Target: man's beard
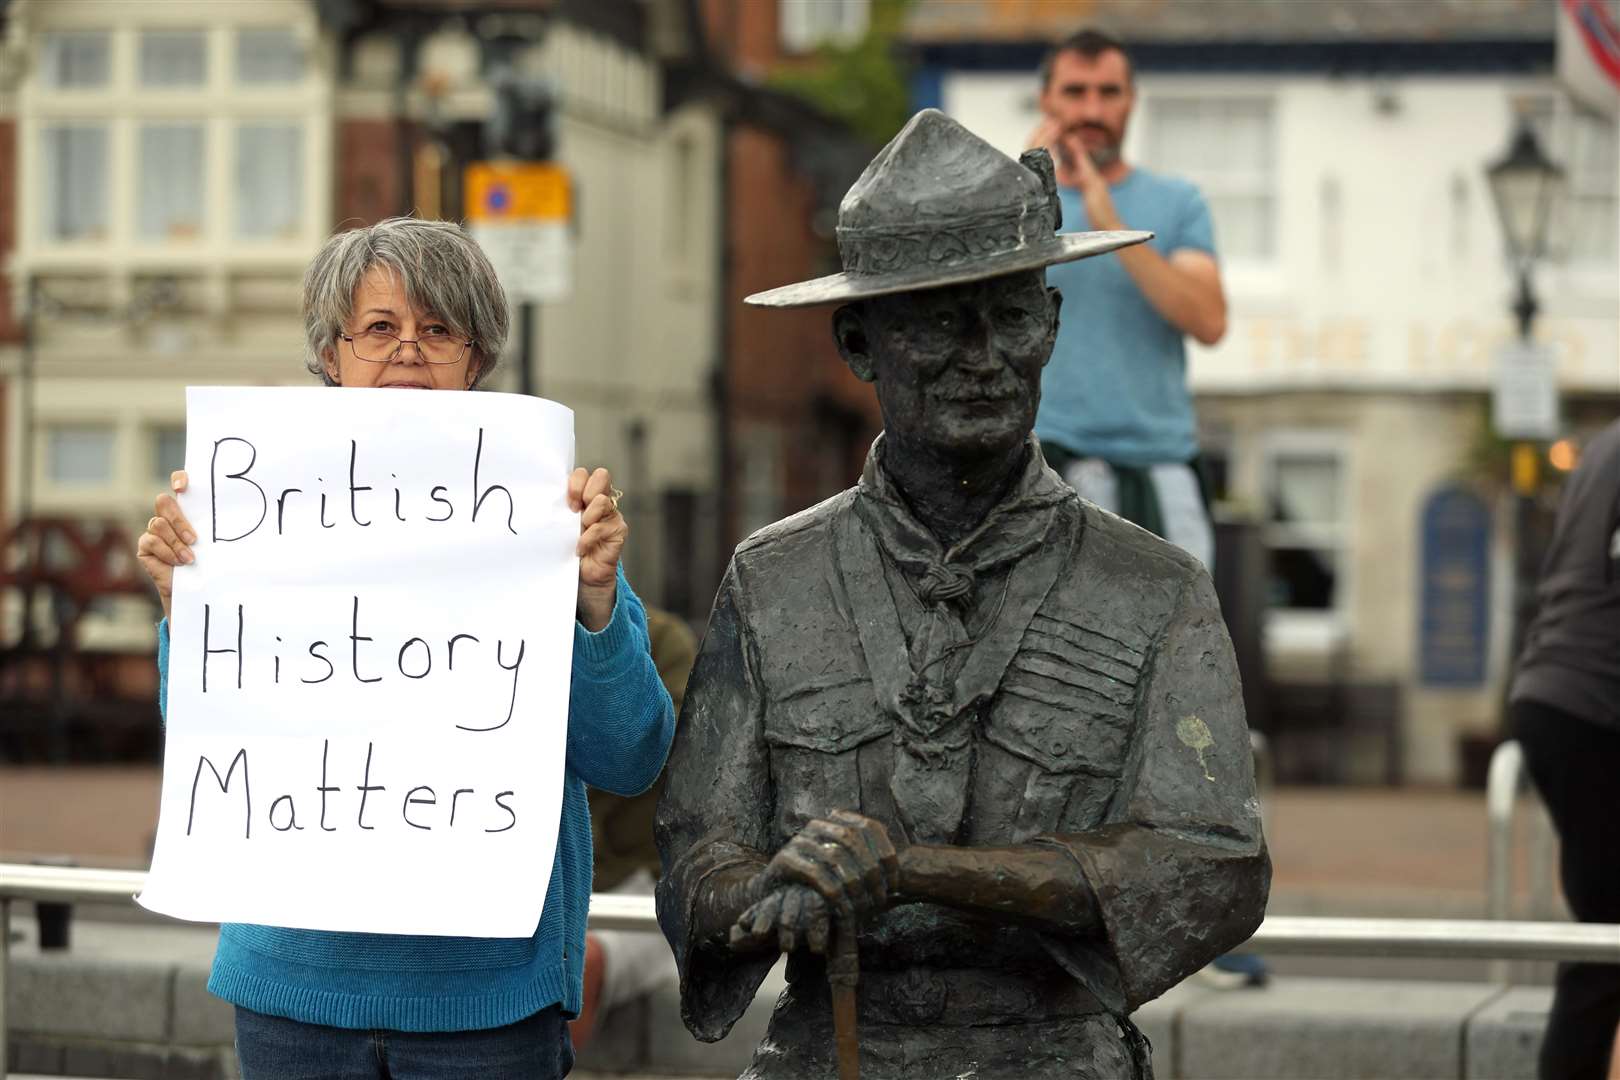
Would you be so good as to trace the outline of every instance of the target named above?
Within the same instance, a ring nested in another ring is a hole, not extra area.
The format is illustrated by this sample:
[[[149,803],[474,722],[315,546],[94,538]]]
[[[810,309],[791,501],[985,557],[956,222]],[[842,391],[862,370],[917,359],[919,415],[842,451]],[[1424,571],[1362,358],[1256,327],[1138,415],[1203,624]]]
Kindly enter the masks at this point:
[[[1094,166],[1100,169],[1113,165],[1121,159],[1121,147],[1123,139],[1123,131],[1117,133],[1098,123],[1087,123],[1076,126],[1076,133],[1090,129],[1103,135],[1104,143],[1096,148],[1085,150]]]
[[[1104,169],[1119,161],[1121,157],[1120,144],[1112,142],[1106,145],[1086,152],[1096,168]]]

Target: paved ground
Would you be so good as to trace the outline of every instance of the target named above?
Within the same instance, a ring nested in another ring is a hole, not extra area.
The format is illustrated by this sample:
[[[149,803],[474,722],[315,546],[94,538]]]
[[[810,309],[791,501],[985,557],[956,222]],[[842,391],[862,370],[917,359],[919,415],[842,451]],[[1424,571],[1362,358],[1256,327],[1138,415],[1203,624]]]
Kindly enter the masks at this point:
[[[123,868],[145,868],[157,817],[160,777],[157,767],[137,766],[73,767],[0,767],[0,859],[25,862],[29,857],[67,855],[84,864]]]

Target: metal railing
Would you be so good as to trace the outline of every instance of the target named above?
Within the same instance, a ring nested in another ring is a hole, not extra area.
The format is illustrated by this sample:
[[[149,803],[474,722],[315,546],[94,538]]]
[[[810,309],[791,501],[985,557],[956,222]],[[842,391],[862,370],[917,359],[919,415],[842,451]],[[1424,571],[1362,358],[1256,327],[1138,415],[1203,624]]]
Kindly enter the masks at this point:
[[[1506,920],[1414,919],[1269,916],[1240,951],[1282,955],[1568,961],[1620,963],[1620,925]],[[145,872],[0,863],[0,1078],[5,1075],[6,1024],[5,1011],[11,902],[17,900],[69,903],[128,903],[144,884]],[[588,924],[592,929],[657,931],[653,897],[597,893],[591,897]]]
[[[1553,914],[1552,884],[1554,877],[1555,838],[1545,808],[1524,765],[1522,746],[1510,739],[1495,747],[1488,769],[1486,799],[1490,835],[1487,856],[1487,916],[1494,919],[1508,919],[1512,912],[1514,826],[1522,792],[1531,795],[1528,825],[1531,914],[1540,919]]]
[[[1488,832],[1486,879],[1486,917],[1502,921],[1512,917],[1513,897],[1515,826],[1522,794],[1529,794],[1526,827],[1528,834],[1528,864],[1531,918],[1543,920],[1554,916],[1553,883],[1555,876],[1556,837],[1545,807],[1526,770],[1522,748],[1518,742],[1510,739],[1495,747],[1488,767],[1486,797]],[[1491,964],[1491,980],[1503,984],[1511,982],[1511,972],[1505,958]]]

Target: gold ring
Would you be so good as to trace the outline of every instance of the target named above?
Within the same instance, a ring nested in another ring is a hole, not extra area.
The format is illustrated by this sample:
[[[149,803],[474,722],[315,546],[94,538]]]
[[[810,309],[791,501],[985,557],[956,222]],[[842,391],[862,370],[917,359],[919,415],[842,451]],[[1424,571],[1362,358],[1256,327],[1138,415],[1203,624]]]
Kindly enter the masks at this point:
[[[610,502],[614,511],[617,512],[618,508],[619,500],[624,496],[624,492],[616,487],[611,487],[609,494]]]

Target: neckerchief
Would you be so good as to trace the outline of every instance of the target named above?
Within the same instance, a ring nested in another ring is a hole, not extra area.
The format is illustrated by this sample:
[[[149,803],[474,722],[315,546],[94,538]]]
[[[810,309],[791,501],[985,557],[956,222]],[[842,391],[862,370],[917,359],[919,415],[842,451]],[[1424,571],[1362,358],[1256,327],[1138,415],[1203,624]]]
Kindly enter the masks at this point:
[[[1073,493],[1046,465],[1031,435],[1024,468],[1014,488],[969,535],[947,548],[912,514],[882,466],[884,448],[881,434],[871,450],[851,509],[837,528],[840,566],[881,706],[894,715],[895,764],[890,786],[901,821],[914,842],[950,843],[958,839],[973,767],[975,719],[995,693],[1029,623],[1066,561],[1078,535],[1080,518]]]

